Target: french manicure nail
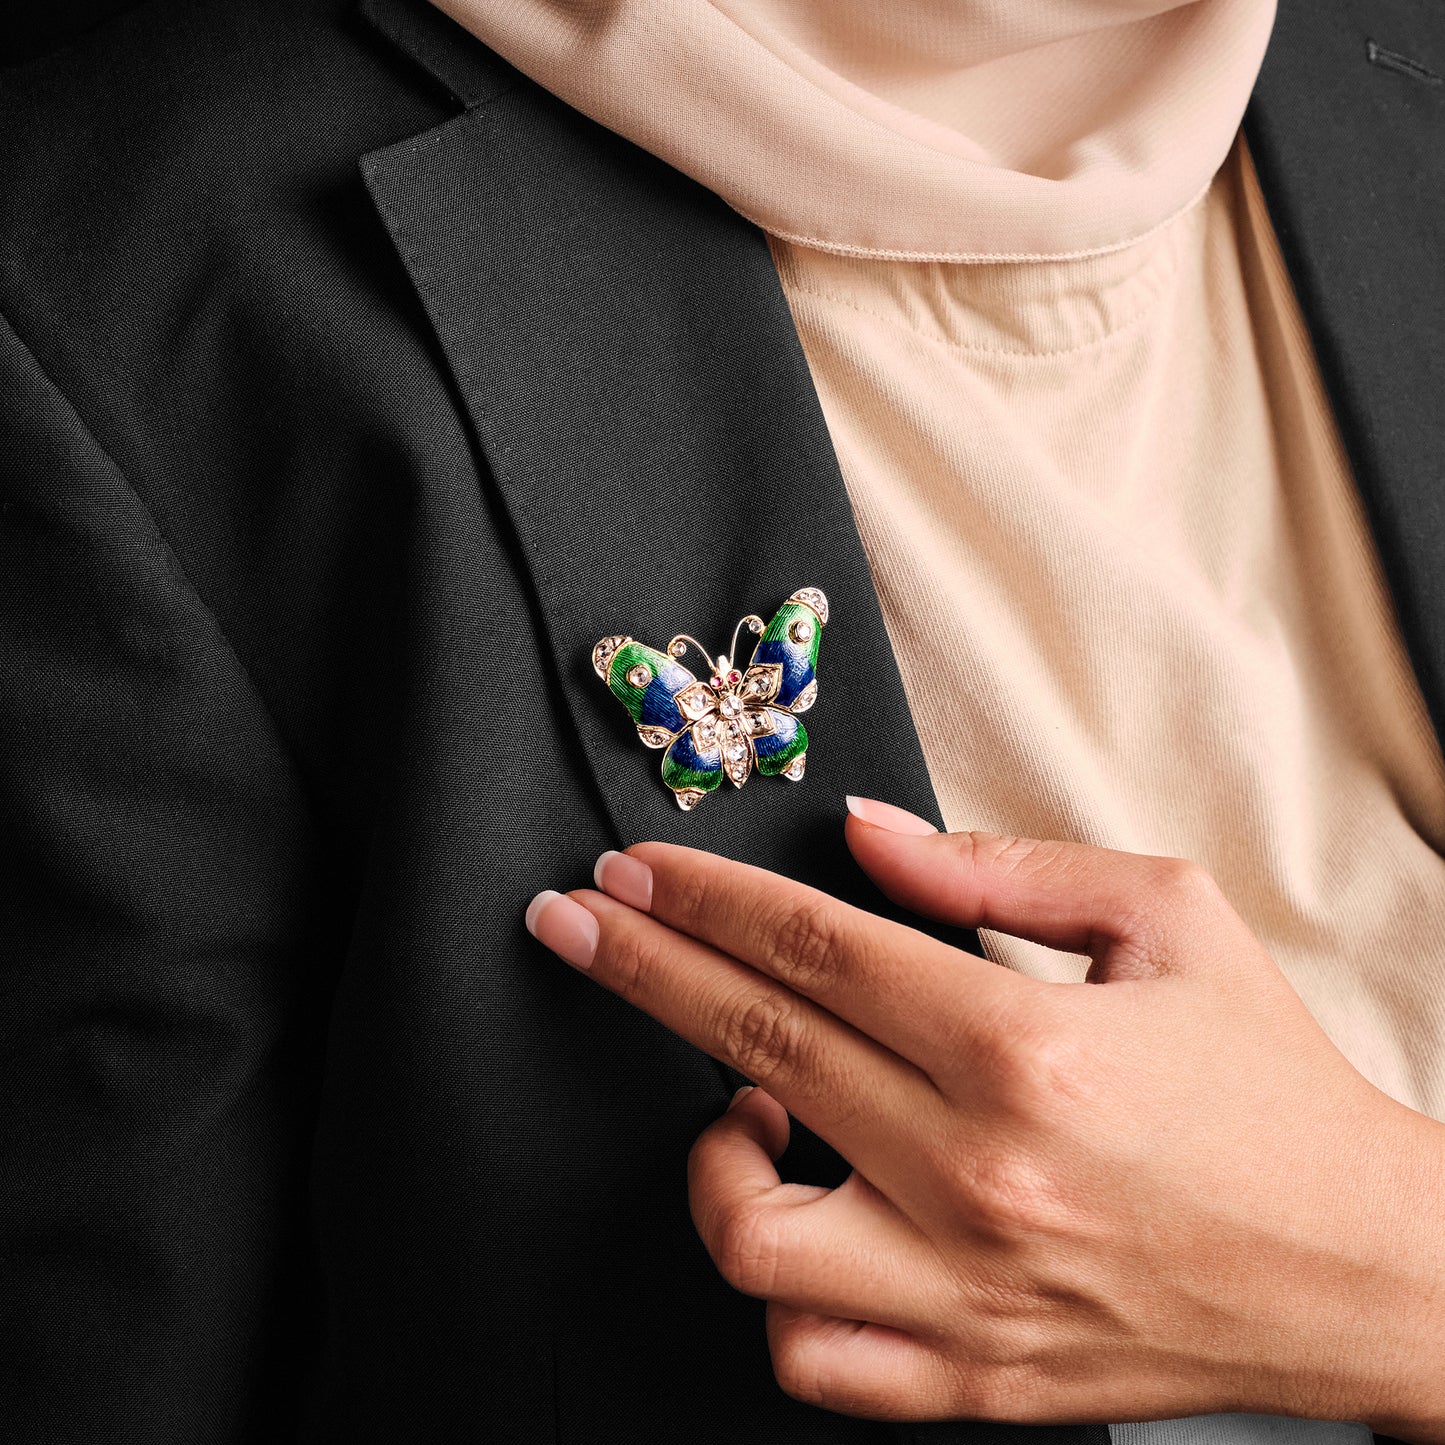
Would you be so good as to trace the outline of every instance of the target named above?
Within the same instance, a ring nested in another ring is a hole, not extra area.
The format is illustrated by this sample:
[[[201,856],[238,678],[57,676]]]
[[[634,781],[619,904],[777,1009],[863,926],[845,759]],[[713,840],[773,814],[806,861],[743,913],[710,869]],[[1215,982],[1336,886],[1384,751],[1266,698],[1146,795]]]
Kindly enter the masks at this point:
[[[599,937],[598,920],[577,902],[554,890],[545,890],[533,898],[526,911],[525,924],[530,933],[569,964],[583,970],[588,969],[593,961]]]
[[[847,808],[850,813],[864,821],[894,833],[920,836],[937,833],[938,829],[923,818],[888,803],[849,795],[846,799]]]
[[[644,911],[650,908],[653,882],[652,869],[642,861],[624,853],[608,849],[599,856],[594,867],[594,881],[599,890],[632,907]]]

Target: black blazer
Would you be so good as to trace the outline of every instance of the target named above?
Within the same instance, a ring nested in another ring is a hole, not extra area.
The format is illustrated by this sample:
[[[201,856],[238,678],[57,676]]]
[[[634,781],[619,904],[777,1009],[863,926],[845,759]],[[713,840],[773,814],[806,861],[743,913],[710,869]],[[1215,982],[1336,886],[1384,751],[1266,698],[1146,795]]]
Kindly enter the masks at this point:
[[[693,182],[559,103],[419,0],[83,1],[28,17],[0,83],[0,931],[0,1438],[14,1442],[409,1441],[965,1442],[1103,1445],[1105,1428],[885,1427],[793,1403],[772,1382],[758,1305],[719,1281],[686,1214],[684,1156],[736,1078],[534,946],[520,920],[533,891],[582,884],[599,850],[646,837],[680,840],[779,869],[885,911],[841,847],[841,796],[852,790],[939,817],[829,440],[762,233]],[[1445,15],[1436,0],[1287,0],[1245,125],[1435,720],[1445,707],[1445,292]],[[712,640],[808,583],[833,601],[807,780],[761,783],[683,816],[589,664],[592,643],[616,631],[659,643],[682,629]],[[836,1180],[846,1166],[806,1134],[789,1156],[794,1177]]]

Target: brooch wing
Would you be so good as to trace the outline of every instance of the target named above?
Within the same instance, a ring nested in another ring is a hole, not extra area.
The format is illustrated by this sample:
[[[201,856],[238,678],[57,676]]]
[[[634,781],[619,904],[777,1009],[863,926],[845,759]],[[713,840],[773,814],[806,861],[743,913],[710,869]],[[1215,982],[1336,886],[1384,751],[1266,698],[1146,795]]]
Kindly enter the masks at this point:
[[[828,618],[828,600],[818,588],[803,588],[794,593],[778,610],[759,637],[739,692],[748,705],[757,771],[766,776],[781,775],[795,782],[803,777],[809,738],[798,715],[812,707],[818,695],[817,669],[822,633]]]
[[[631,716],[641,740],[648,747],[665,749],[662,767],[664,781],[686,811],[719,786],[723,776],[722,760],[715,729],[703,725],[715,707],[713,694],[693,673],[670,656],[627,637],[617,636],[599,641],[593,653],[593,667]]]

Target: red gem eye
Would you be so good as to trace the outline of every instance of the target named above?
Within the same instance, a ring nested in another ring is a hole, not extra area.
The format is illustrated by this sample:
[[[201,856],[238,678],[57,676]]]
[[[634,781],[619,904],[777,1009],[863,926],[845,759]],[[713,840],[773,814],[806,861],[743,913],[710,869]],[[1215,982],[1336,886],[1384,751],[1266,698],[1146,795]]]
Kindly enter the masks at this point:
[[[729,672],[727,676],[727,680],[730,685],[735,685],[741,681],[741,674],[734,670]]]
[[[714,674],[710,680],[711,686],[715,689],[719,688],[723,686],[723,680],[721,676]]]

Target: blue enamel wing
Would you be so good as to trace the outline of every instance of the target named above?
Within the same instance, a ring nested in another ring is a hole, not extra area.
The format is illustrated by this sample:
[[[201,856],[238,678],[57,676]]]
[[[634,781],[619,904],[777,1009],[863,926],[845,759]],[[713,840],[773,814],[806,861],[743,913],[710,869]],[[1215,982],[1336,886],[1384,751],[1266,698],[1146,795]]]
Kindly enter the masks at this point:
[[[724,777],[740,788],[754,771],[798,782],[804,775],[809,738],[799,718],[817,700],[816,670],[822,631],[829,618],[828,602],[820,588],[806,587],[795,591],[766,625],[756,614],[743,618],[734,631],[730,654],[711,659],[697,640],[683,633],[671,639],[664,653],[622,635],[603,638],[592,651],[593,668],[628,711],[644,744],[663,750],[662,777],[684,811],[690,811],[721,784]],[[677,660],[694,646],[713,670],[704,682]],[[738,637],[745,627],[758,637],[746,668],[735,665]]]

